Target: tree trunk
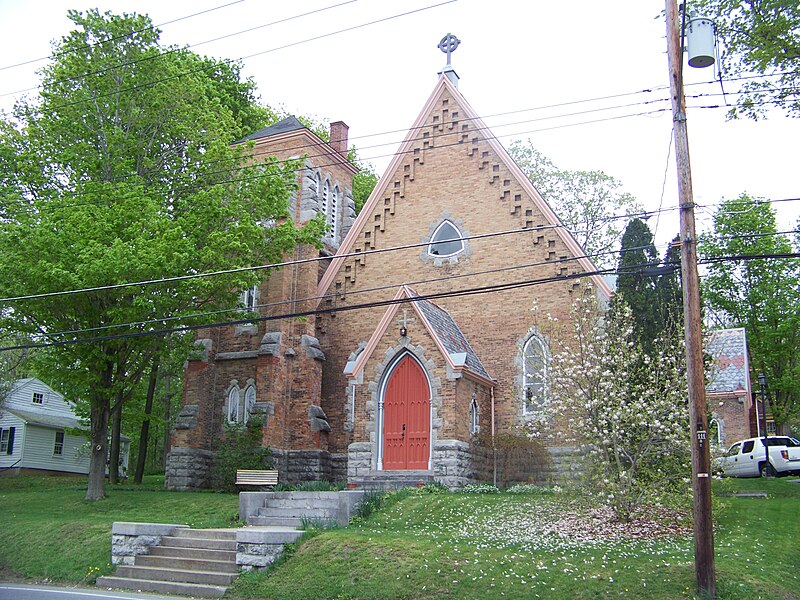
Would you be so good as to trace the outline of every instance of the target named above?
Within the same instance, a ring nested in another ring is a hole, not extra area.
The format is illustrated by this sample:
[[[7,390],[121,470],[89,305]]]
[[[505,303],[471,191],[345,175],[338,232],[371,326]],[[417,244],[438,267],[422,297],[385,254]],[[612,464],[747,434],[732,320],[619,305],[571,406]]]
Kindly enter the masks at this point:
[[[171,448],[171,382],[172,374],[170,368],[165,380],[164,409],[164,434],[163,443],[162,468],[166,469],[166,463],[168,454]]]
[[[111,412],[112,424],[112,430],[110,451],[109,464],[109,483],[114,485],[119,483],[119,470],[120,448],[121,424],[122,400],[122,395],[120,391],[118,394]]]
[[[90,418],[91,442],[92,446],[91,450],[87,492],[85,499],[89,501],[96,501],[105,497],[105,470],[107,455],[108,424],[110,411],[109,399],[103,392],[109,389],[111,385],[113,370],[113,366],[107,362],[103,375],[104,388],[95,393],[91,399]]]
[[[141,484],[143,476],[147,454],[149,435],[150,419],[158,376],[159,365],[158,359],[154,359],[151,369],[148,386],[145,408],[145,416],[141,426],[139,441],[138,454],[135,474],[134,479],[134,484]]]

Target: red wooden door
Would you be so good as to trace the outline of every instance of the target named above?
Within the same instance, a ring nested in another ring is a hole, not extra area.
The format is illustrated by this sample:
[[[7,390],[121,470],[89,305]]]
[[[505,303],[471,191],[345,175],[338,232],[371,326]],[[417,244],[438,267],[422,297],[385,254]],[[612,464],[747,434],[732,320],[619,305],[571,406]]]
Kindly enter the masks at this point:
[[[384,470],[395,470],[428,469],[430,429],[430,399],[427,379],[420,365],[410,356],[403,357],[393,371],[386,387],[384,402],[384,443],[383,464]]]

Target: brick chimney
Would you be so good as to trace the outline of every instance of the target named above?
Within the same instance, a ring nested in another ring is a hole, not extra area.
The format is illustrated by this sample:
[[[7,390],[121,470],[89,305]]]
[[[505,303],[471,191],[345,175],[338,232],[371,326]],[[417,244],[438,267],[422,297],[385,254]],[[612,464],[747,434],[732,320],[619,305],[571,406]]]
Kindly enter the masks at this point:
[[[331,147],[345,157],[347,156],[348,148],[348,134],[349,128],[343,121],[338,121],[330,124],[330,141],[329,143]]]

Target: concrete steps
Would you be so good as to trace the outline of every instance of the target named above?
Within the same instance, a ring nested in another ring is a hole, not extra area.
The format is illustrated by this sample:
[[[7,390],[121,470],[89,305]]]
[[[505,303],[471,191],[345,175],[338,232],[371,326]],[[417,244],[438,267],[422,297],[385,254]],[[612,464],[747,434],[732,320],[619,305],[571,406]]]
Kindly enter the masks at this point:
[[[304,521],[327,524],[346,524],[364,493],[357,491],[340,492],[244,492],[239,495],[240,513],[250,526],[236,529],[216,529],[198,530],[179,525],[136,523],[115,523],[112,527],[112,554],[119,562],[115,575],[97,578],[97,586],[101,587],[172,594],[202,598],[221,598],[241,570],[266,568],[281,555],[286,544],[295,542],[303,533],[300,528]]]
[[[140,554],[135,557],[133,565],[119,565],[114,576],[98,577],[97,586],[130,590],[147,591],[206,598],[217,598],[223,596],[229,584],[237,577],[239,572],[236,561],[236,529],[198,530],[176,527],[170,536],[162,536],[160,545],[152,546],[148,554]]]
[[[248,524],[250,525],[264,527],[285,527],[295,529],[303,527],[304,519],[300,517],[275,517],[267,515],[265,516],[253,516],[248,519]]]
[[[100,577],[97,584],[99,587],[130,590],[141,592],[154,592],[202,598],[221,598],[227,590],[227,586],[217,586],[163,581],[120,578],[112,576]]]
[[[406,487],[420,487],[424,485],[435,481],[434,475],[431,471],[423,470],[400,470],[396,471],[373,471],[365,475],[348,479],[349,483],[355,485],[358,489],[373,490],[394,490]]]

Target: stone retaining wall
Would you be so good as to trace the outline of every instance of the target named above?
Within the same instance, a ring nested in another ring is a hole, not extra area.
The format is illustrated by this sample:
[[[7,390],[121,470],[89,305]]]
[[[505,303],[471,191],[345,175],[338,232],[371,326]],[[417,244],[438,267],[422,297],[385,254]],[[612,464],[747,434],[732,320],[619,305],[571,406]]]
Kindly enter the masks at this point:
[[[294,542],[298,536],[295,532],[269,531],[257,528],[243,528],[236,531],[236,564],[243,571],[249,571],[264,568],[270,565],[282,554],[285,544]]]
[[[188,528],[184,525],[119,522],[113,522],[112,527],[112,553],[111,562],[115,565],[133,565],[136,556],[142,554],[149,554],[150,547],[159,544],[162,537],[171,535],[176,528]]]

